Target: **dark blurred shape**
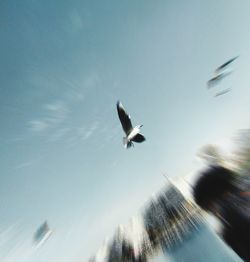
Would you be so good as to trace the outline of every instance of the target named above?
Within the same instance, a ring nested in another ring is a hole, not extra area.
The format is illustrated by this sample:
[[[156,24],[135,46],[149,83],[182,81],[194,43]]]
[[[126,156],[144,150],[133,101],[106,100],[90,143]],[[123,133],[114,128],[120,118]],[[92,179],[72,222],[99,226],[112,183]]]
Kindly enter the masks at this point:
[[[240,56],[235,56],[237,57],[234,57],[221,65],[214,71],[217,73],[218,73],[223,70],[234,61]]]
[[[207,83],[207,87],[210,88],[214,87],[216,85],[223,79],[232,73],[231,71],[227,72],[224,72],[217,75],[210,79]]]
[[[218,166],[214,166],[209,169],[203,172],[198,179],[195,184],[193,188],[193,194],[195,202],[201,207],[206,210],[209,210],[212,203],[221,199],[225,193],[234,189],[233,184],[233,177],[234,179],[233,173],[229,170],[223,167]]]
[[[34,235],[34,238],[33,239],[35,244],[39,245],[45,242],[51,234],[52,232],[52,231],[49,227],[47,221],[45,221],[37,230]]]
[[[217,166],[215,167],[211,167],[200,175],[194,186],[193,193],[196,203],[206,210],[215,215],[221,222],[223,226],[222,236],[226,243],[243,259],[250,262],[250,251],[249,247],[250,239],[250,178],[249,174],[246,176],[240,176],[226,168]]]
[[[199,219],[199,212],[192,204],[187,201],[181,193],[174,185],[170,184],[159,196],[155,201],[151,201],[143,216],[145,228],[152,246],[156,250],[160,248],[165,251],[173,248],[179,244],[187,238],[192,232],[198,228],[200,220]]]
[[[223,95],[231,91],[231,88],[227,88],[229,89],[226,89],[216,93],[215,96],[216,97]]]
[[[124,235],[120,229],[118,229],[109,247],[109,254],[107,262],[124,262],[122,261],[134,262],[136,261],[135,258],[134,248],[131,242],[127,239],[126,239]]]
[[[123,143],[126,148],[131,148],[129,147],[133,146],[133,142],[140,143],[146,140],[144,136],[143,135],[139,133],[142,126],[143,125],[138,125],[134,127],[133,128],[132,123],[130,117],[125,110],[121,102],[119,100],[117,103],[117,110],[120,121],[124,131],[126,135],[127,136],[123,138]]]
[[[229,60],[223,64],[218,67],[215,71],[215,75],[207,82],[207,88],[211,88],[218,84],[219,84],[220,81],[232,73],[232,71],[229,71],[225,72],[224,70],[235,60],[240,56],[237,56]],[[228,88],[226,92],[226,90],[220,92],[215,95],[216,97],[226,93],[230,91]]]

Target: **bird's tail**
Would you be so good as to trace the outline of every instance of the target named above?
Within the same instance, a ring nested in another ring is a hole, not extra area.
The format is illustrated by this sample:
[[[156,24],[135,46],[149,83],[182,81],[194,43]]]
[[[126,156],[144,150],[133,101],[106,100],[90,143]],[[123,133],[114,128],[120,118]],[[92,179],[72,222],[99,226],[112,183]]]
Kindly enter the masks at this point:
[[[126,138],[128,137],[123,137],[123,144],[125,148],[129,148],[134,145],[133,144],[133,143]]]
[[[128,141],[127,137],[123,137],[123,144],[126,149],[127,147]]]

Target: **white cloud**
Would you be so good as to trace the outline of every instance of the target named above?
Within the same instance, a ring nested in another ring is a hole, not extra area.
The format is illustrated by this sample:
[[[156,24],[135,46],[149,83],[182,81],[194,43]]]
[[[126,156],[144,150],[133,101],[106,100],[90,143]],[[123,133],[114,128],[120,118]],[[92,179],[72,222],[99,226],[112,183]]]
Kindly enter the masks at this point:
[[[85,141],[94,135],[99,125],[98,121],[95,121],[88,126],[86,124],[82,127],[78,125],[74,127],[70,126],[74,120],[79,114],[74,114],[73,118],[69,120],[72,110],[79,106],[83,107],[82,101],[85,100],[86,96],[99,86],[100,82],[99,74],[94,70],[93,70],[73,81],[63,77],[59,77],[58,80],[64,91],[61,94],[58,99],[41,105],[41,112],[39,112],[39,117],[32,119],[28,122],[28,126],[31,131],[37,134],[46,134],[46,138],[47,142],[59,141],[60,139],[65,138],[69,142],[70,146],[73,146],[80,141]],[[72,15],[72,19],[79,19],[78,14],[73,12]],[[54,82],[56,91],[59,83]],[[56,79],[52,78],[53,82]],[[42,81],[42,79],[37,79]]]
[[[80,10],[72,9],[74,10],[70,10],[68,17],[67,23],[65,24],[65,28],[68,33],[77,33],[84,29],[88,28],[91,24],[91,16],[89,11],[87,10],[89,9],[81,9],[81,12],[78,11]]]
[[[82,18],[79,13],[75,10],[74,10],[69,14],[69,18],[71,25],[75,31],[81,30],[83,27],[83,22]]]
[[[99,74],[98,76],[97,72],[94,71],[92,72],[86,77],[85,76],[84,82],[84,86],[87,88],[91,88],[96,86],[100,81]]]
[[[32,165],[33,163],[33,161],[26,161],[28,162],[24,162],[20,164],[17,166],[16,165],[16,169],[20,169],[28,167]]]
[[[64,122],[67,118],[70,112],[70,111],[67,105],[62,101],[56,101],[56,102],[48,104],[46,104],[42,107],[45,109],[44,116],[38,119],[29,121],[28,123],[31,130],[35,132],[41,132],[46,130],[51,127],[55,127],[55,126]]]
[[[66,93],[65,98],[71,102],[77,100],[75,101],[80,101],[80,102],[84,100],[85,98],[85,92],[84,88],[83,88],[78,84],[76,84],[71,81],[64,79],[63,78],[63,82],[70,88]]]
[[[56,102],[49,104],[45,104],[44,107],[48,112],[49,116],[47,119],[47,122],[58,123],[59,123],[65,120],[68,116],[70,112],[70,111],[66,104],[62,101],[56,101]]]
[[[28,161],[23,162],[19,164],[15,167],[13,168],[18,169],[20,169],[29,167],[39,162],[43,157],[42,156],[34,159],[32,159]]]
[[[49,127],[49,123],[48,125],[47,121],[37,119],[37,120],[28,121],[30,122],[28,123],[30,127],[31,130],[35,132],[39,132],[43,131]]]
[[[82,127],[78,129],[78,133],[80,137],[82,140],[86,140],[93,135],[93,134],[96,130],[98,128],[99,124],[96,120],[95,122],[92,123],[88,128]]]
[[[91,72],[90,72],[81,79],[80,78],[77,82],[79,83],[74,83],[71,81],[63,79],[63,81],[69,88],[70,86],[70,90],[67,91],[66,96],[66,97],[69,102],[73,102],[75,101],[82,102],[86,97],[86,93],[87,95],[88,91],[98,86],[100,82],[100,78],[97,72],[93,71]]]
[[[75,96],[76,100],[77,100],[81,102],[85,99],[85,97],[84,93],[80,92],[78,92],[78,94],[77,92]]]
[[[66,128],[62,128],[58,130],[56,130],[54,134],[53,133],[49,139],[49,141],[57,141],[64,137],[65,136],[69,133],[71,129],[67,127]]]

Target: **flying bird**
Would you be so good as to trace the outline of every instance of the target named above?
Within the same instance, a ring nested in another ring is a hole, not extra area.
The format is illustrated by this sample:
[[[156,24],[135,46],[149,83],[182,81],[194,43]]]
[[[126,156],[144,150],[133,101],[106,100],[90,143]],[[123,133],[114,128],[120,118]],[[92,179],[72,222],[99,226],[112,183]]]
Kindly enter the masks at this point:
[[[215,96],[216,97],[220,96],[227,93],[231,91],[231,88],[227,88],[229,89],[226,89],[222,91],[216,93]]]
[[[37,230],[34,235],[33,239],[35,244],[36,244],[37,247],[39,247],[49,238],[52,233],[52,231],[49,227],[47,221],[45,221]]]
[[[144,136],[141,134],[140,133],[140,128],[144,125],[138,125],[134,127],[132,125],[130,117],[125,110],[121,102],[119,100],[117,103],[117,110],[120,121],[124,131],[126,135],[126,137],[123,137],[123,143],[125,147],[125,148],[129,148],[132,146],[134,146],[133,143],[134,142],[140,143],[146,140]]]
[[[210,79],[207,83],[207,87],[209,88],[213,87],[219,83],[222,79],[226,77],[232,73],[232,71],[228,71],[228,72],[221,73],[217,75]]]
[[[214,71],[217,73],[218,73],[223,70],[234,61],[240,56],[235,56],[237,57],[234,57],[221,65]]]

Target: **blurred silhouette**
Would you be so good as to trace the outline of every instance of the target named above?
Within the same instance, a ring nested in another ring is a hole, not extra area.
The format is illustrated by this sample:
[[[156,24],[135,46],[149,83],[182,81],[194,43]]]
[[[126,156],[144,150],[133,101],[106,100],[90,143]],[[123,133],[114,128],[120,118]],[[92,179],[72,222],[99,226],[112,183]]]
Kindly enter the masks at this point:
[[[45,221],[37,230],[34,235],[34,239],[33,237],[34,243],[38,246],[39,246],[45,242],[50,236],[52,232],[52,231],[49,227],[47,221]]]
[[[215,86],[223,79],[232,73],[232,71],[224,71],[231,63],[239,57],[240,56],[237,56],[233,58],[224,63],[218,67],[215,71],[214,77],[213,77],[209,80],[208,80],[207,84],[207,88],[210,88]],[[229,89],[222,91],[217,93],[215,96],[216,97],[224,94],[230,91]]]
[[[215,73],[218,73],[228,67],[228,65],[229,65],[239,57],[240,56],[235,56],[237,57],[234,57],[221,65],[215,70]]]
[[[235,140],[237,146],[233,153],[231,161],[237,170],[237,172],[243,175],[246,174],[250,174],[250,129],[242,129],[244,130],[240,130]]]
[[[207,87],[210,88],[214,87],[216,85],[223,79],[232,73],[232,71],[227,71],[229,72],[225,72],[218,74],[217,74],[207,82]]]
[[[220,221],[223,227],[222,232],[222,237],[225,241],[243,260],[250,261],[250,251],[249,247],[250,239],[250,176],[241,176],[230,170],[221,166],[213,166],[201,173],[193,188],[193,195],[196,202],[200,207],[216,216]]]
[[[227,88],[229,89],[226,89],[216,93],[215,96],[216,97],[223,95],[231,91],[231,88]]]
[[[207,144],[201,148],[197,154],[198,156],[206,162],[206,164],[210,165],[221,164],[224,162],[224,158],[222,153],[218,147],[219,146],[217,146],[213,144]]]
[[[123,138],[123,143],[126,149],[127,148],[131,148],[129,147],[133,146],[133,142],[141,143],[141,142],[145,141],[145,137],[141,134],[139,133],[142,126],[143,125],[138,125],[134,127],[132,125],[130,117],[125,110],[120,101],[118,101],[117,104],[117,109],[118,115],[124,131],[126,135],[127,136]]]
[[[131,232],[131,229],[121,226],[116,231],[113,238],[111,240],[107,245],[107,251],[102,258],[104,260],[98,260],[98,255],[92,257],[89,261],[126,262],[141,262],[152,261],[151,259],[161,250],[165,252],[168,252],[178,246],[179,246],[193,234],[197,232],[200,226],[202,220],[199,208],[197,206],[186,200],[182,193],[170,181],[167,186],[153,199],[147,204],[141,216],[141,230],[139,230],[137,226],[133,228],[139,241],[130,236],[130,238],[128,232]]]

